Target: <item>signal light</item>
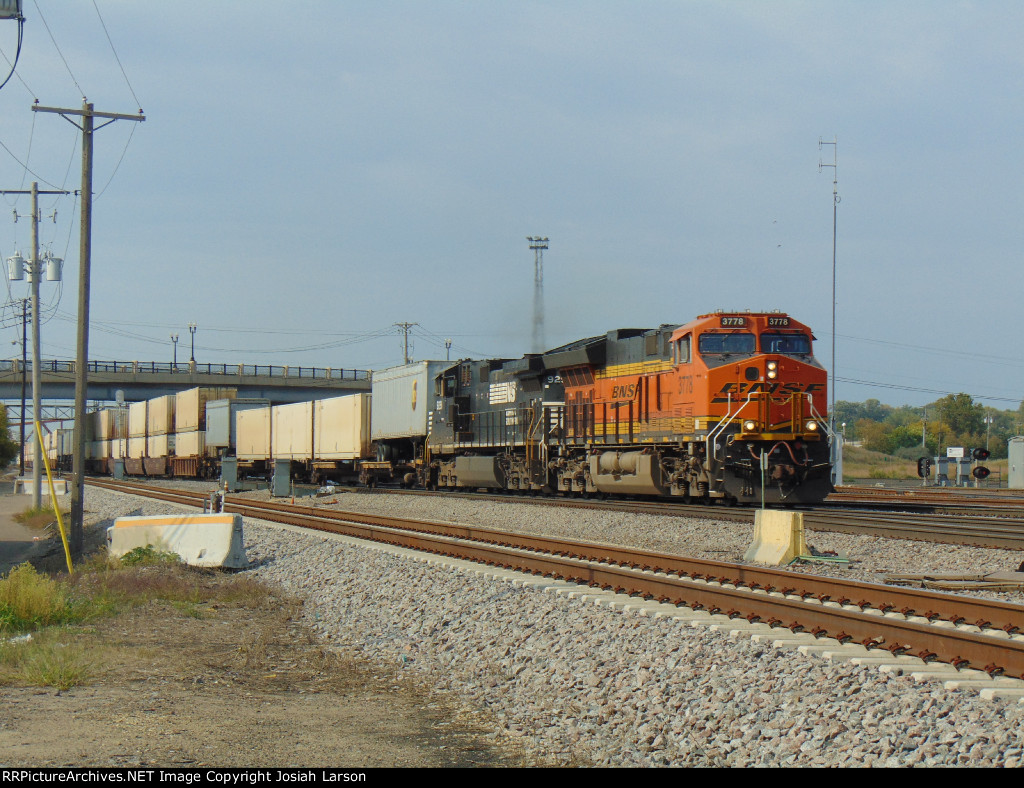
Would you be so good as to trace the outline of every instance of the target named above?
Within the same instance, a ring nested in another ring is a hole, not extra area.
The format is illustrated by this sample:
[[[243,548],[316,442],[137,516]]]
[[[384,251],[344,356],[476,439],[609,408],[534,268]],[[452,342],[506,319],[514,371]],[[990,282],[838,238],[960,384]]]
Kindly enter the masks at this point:
[[[977,448],[973,450],[972,455],[973,459],[980,461],[988,460],[990,454],[989,450],[984,448]]]
[[[922,478],[927,478],[930,472],[932,464],[932,458],[923,457],[918,459],[918,475]]]
[[[990,475],[991,471],[986,467],[982,466],[978,466],[973,469],[972,474],[975,478],[981,480],[986,479]]]

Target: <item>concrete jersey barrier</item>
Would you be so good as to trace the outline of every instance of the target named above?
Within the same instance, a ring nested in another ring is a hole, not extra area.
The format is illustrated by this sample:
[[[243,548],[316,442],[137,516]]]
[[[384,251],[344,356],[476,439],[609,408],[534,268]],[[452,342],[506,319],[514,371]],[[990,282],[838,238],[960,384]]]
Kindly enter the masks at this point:
[[[174,515],[119,517],[107,530],[108,551],[111,556],[119,558],[137,548],[153,547],[157,549],[178,554],[184,562],[192,566],[240,569],[248,566],[243,540],[242,519],[240,514],[207,513]]]

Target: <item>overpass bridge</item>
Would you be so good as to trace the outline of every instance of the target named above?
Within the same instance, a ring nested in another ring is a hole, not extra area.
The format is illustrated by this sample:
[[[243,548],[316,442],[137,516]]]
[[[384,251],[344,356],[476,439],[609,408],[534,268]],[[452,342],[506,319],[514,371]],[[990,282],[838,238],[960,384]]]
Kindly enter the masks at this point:
[[[87,373],[87,402],[117,401],[119,391],[125,402],[141,401],[201,386],[236,387],[239,396],[267,399],[274,403],[298,402],[370,391],[371,372],[364,370],[293,366],[238,364],[216,364],[147,362],[89,361]],[[75,361],[46,360],[40,362],[41,398],[43,402],[57,400],[75,400]],[[0,360],[0,399],[7,405],[20,404],[23,379],[27,381],[27,396],[31,407],[31,363],[15,360]]]

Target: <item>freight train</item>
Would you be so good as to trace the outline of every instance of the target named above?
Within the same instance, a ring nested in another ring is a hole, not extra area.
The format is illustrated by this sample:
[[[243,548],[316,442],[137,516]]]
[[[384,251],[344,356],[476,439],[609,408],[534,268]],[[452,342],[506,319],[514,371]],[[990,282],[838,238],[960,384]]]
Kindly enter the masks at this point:
[[[288,405],[235,399],[233,391],[195,389],[167,398],[131,405],[125,439],[106,437],[93,443],[91,468],[110,472],[119,452],[127,474],[214,477],[223,457],[235,457],[240,473],[268,475],[275,461],[288,460],[292,477],[312,482],[358,480],[368,485],[391,484],[439,489],[491,489],[524,493],[649,496],[730,503],[808,503],[822,501],[831,489],[830,442],[826,417],[827,373],[813,355],[814,336],[807,326],[781,312],[719,312],[703,315],[686,324],[646,329],[620,329],[517,359],[425,361],[375,372],[370,393]],[[146,406],[146,416],[130,414]]]

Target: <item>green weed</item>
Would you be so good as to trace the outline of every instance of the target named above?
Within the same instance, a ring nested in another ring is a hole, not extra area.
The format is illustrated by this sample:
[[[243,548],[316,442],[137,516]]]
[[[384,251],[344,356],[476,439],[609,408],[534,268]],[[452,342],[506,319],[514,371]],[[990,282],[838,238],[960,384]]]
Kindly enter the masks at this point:
[[[14,568],[4,577],[0,579],[0,633],[31,631],[40,627],[66,623],[76,619],[79,612],[66,585],[38,573],[31,565],[26,563]]]

